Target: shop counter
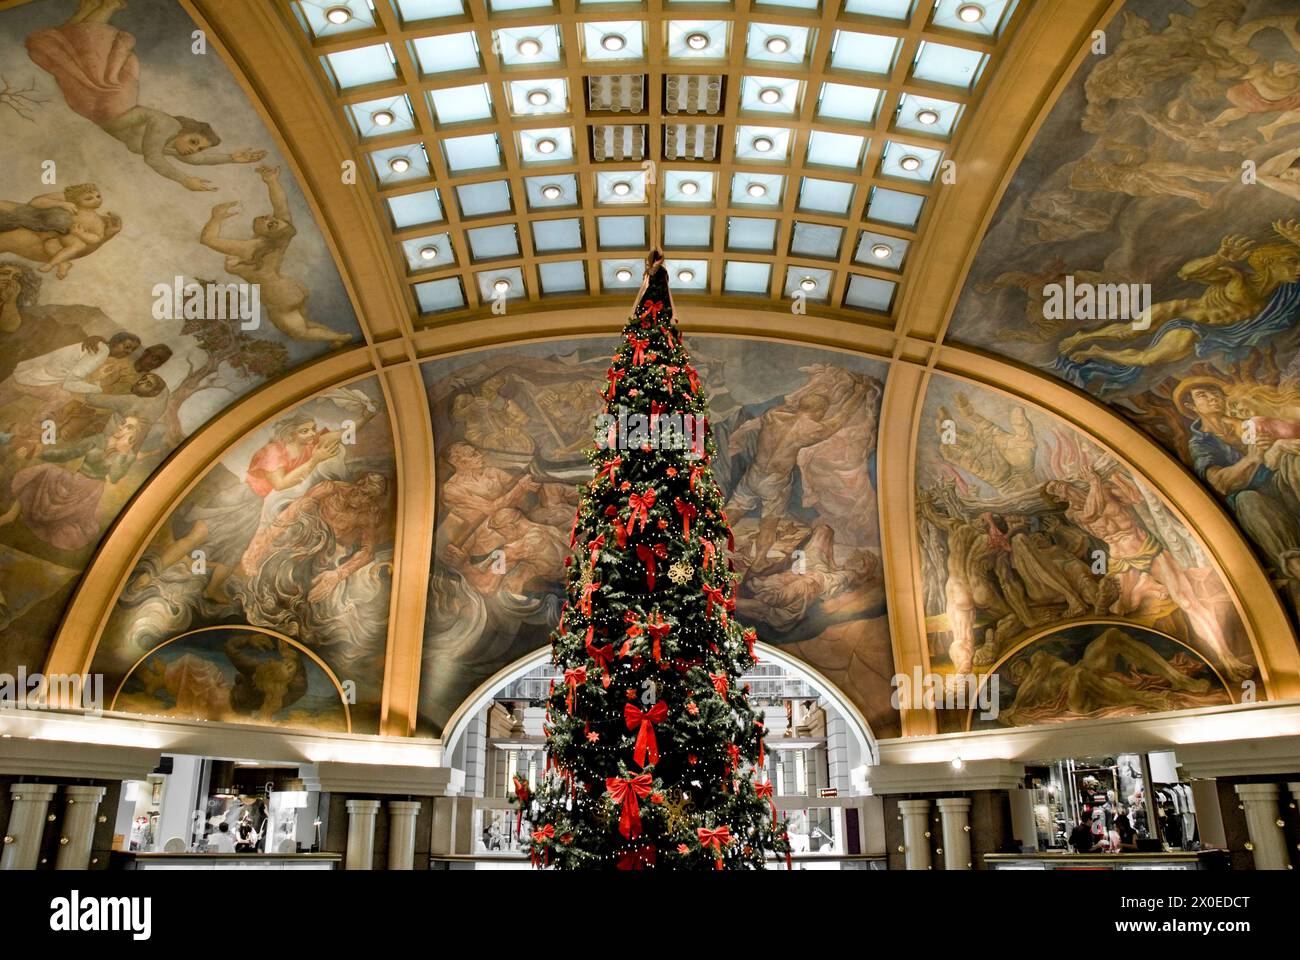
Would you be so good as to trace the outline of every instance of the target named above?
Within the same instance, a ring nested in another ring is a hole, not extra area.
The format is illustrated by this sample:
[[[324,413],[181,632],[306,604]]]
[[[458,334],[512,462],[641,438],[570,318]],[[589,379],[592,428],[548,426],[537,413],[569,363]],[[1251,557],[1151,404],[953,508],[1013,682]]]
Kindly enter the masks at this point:
[[[1226,851],[1209,850],[1114,854],[1100,853],[1077,854],[1071,853],[1049,853],[988,854],[983,857],[987,869],[994,870],[1211,870],[1228,869]]]
[[[110,859],[110,869],[125,870],[268,870],[289,871],[341,869],[342,854],[335,853],[268,854],[248,853],[151,853],[114,851]]]

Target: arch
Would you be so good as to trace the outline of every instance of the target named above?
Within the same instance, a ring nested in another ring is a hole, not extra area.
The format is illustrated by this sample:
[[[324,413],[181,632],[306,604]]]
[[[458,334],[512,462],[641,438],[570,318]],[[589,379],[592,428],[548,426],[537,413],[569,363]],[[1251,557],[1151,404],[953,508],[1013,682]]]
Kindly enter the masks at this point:
[[[879,764],[880,754],[876,738],[863,714],[834,684],[808,665],[773,646],[759,641],[754,647],[763,653],[763,658],[782,665],[807,683],[834,705],[845,719],[869,765]],[[497,690],[550,660],[551,646],[543,646],[504,667],[485,681],[458,706],[449,719],[443,733],[444,755],[450,757],[473,716],[488,704]]]

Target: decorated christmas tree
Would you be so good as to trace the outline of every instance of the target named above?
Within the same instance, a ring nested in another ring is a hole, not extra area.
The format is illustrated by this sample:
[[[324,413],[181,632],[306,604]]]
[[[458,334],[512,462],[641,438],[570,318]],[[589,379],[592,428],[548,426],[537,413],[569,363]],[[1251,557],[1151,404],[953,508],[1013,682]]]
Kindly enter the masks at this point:
[[[765,774],[764,725],[750,706],[741,673],[754,662],[755,633],[734,618],[736,574],[727,553],[735,547],[711,464],[716,448],[708,426],[708,400],[674,322],[666,269],[657,251],[649,256],[646,277],[610,369],[590,453],[594,476],[583,491],[570,540],[565,605],[552,641],[553,659],[563,676],[553,684],[547,701],[546,770],[533,793],[521,777],[515,783],[516,798],[531,824],[528,840],[533,864],[567,869],[757,869],[771,852],[788,854],[789,842]]]

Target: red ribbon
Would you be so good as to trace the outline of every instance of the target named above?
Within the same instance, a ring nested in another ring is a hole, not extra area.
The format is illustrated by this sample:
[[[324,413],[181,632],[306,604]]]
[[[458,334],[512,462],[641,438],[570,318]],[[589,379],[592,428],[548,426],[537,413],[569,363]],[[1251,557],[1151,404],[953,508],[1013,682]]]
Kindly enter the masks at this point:
[[[773,798],[774,794],[773,785],[770,781],[755,784],[755,789],[756,795],[760,798],[767,798],[771,807],[772,817],[772,828],[775,829],[777,822],[777,810]]]
[[[611,486],[615,481],[615,474],[618,468],[621,464],[621,456],[617,456],[595,473],[595,479],[599,479],[602,476],[607,476]]]
[[[566,698],[566,709],[571,716],[574,708],[574,699],[578,685],[586,682],[586,670],[584,666],[566,670],[563,677],[565,685],[569,688]]]
[[[645,301],[644,315],[649,317],[653,320],[657,320],[660,313],[663,309],[664,305],[662,301]]]
[[[649,338],[641,339],[631,336],[627,338],[633,349],[633,355],[632,362],[634,366],[639,366],[643,364],[645,359],[645,354],[650,342]]]
[[[710,567],[713,565],[715,558],[715,544],[710,540],[700,536],[700,542],[702,546],[705,566]]]
[[[532,851],[532,865],[537,867],[538,856],[536,846],[541,845],[545,852],[545,865],[549,867],[549,841],[553,839],[555,834],[554,825],[547,824],[544,828],[532,831],[531,836],[534,843],[534,847]]]
[[[703,473],[705,468],[700,465],[695,465],[691,467],[689,479],[689,489],[693,492],[696,479]]]
[[[730,774],[732,770],[738,769],[740,760],[740,751],[738,745],[734,744],[728,744],[727,749],[729,760],[724,770],[724,774]]]
[[[653,845],[645,845],[643,846],[620,852],[616,868],[620,870],[643,870],[655,867],[657,848]]]
[[[594,627],[589,625],[587,631],[585,646],[588,654],[602,670],[602,686],[607,689],[610,685],[611,681],[609,669],[612,661],[613,649],[612,643],[599,646],[593,644]]]
[[[593,582],[587,584],[583,591],[580,607],[584,615],[590,616],[592,609],[592,599],[594,592],[600,588],[601,584]]]
[[[696,517],[698,512],[696,506],[676,497],[675,502],[675,509],[681,514],[683,521],[683,537],[688,540],[690,536],[690,521]]]
[[[698,393],[700,383],[696,369],[692,366],[688,365],[685,370],[689,379],[692,393]]]
[[[634,525],[639,517],[640,521],[640,530],[644,530],[645,525],[649,518],[649,510],[655,505],[656,495],[654,488],[650,487],[642,494],[631,494],[628,499],[630,514],[626,526],[627,535],[632,535]]]
[[[656,558],[667,559],[667,547],[661,543],[650,547],[643,544],[636,545],[637,556],[645,566],[647,589],[653,592],[656,582]]]
[[[612,400],[614,395],[617,383],[624,377],[625,371],[621,369],[616,369],[611,367],[608,371],[608,375],[609,386],[606,395],[606,400]]]
[[[624,718],[628,730],[638,730],[633,755],[636,763],[643,768],[648,764],[658,764],[659,752],[653,726],[667,718],[667,702],[660,700],[649,709],[644,711],[633,703],[627,703],[624,707]]]
[[[709,673],[709,677],[712,685],[718,694],[724,697],[727,695],[728,687],[728,679],[726,673],[717,674]]]
[[[657,663],[662,659],[661,650],[661,642],[671,630],[671,624],[664,621],[662,614],[657,612],[652,619],[647,619],[646,628],[652,639],[652,657]]]
[[[671,397],[673,394],[673,381],[676,374],[681,371],[682,367],[667,365],[664,367],[665,385],[666,391]]]
[[[519,805],[516,827],[516,839],[520,834],[524,809],[528,803],[530,795],[529,784],[527,778],[516,775],[514,777],[514,789]]]
[[[576,541],[576,536],[577,528],[580,517],[580,509],[576,511],[571,531],[569,545],[571,549]]]
[[[711,616],[713,604],[717,602],[720,606],[725,604],[724,594],[722,589],[713,587],[706,584],[701,588],[708,599],[706,610],[706,618]],[[723,617],[724,623],[726,618],[724,605]]]
[[[619,828],[623,836],[631,841],[641,834],[641,824],[638,799],[646,797],[652,792],[652,777],[647,773],[642,773],[634,777],[625,778],[611,777],[606,779],[606,786],[608,794],[621,808]]]
[[[599,553],[605,542],[605,535],[601,534],[593,540],[588,543],[590,554],[590,565],[594,568]]]
[[[702,847],[706,850],[712,848],[716,856],[715,863],[716,869],[720,870],[724,869],[724,862],[721,856],[722,848],[732,842],[729,826],[724,825],[713,829],[702,827],[697,828],[697,834]]]
[[[750,628],[743,631],[742,638],[747,647],[748,653],[751,659],[758,660],[754,655],[754,645],[757,640],[757,635],[754,629]]]

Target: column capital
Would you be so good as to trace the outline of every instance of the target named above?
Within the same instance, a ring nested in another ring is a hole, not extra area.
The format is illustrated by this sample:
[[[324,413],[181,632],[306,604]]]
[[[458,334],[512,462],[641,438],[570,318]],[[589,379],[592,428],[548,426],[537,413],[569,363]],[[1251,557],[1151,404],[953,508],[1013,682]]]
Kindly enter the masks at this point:
[[[99,803],[105,795],[107,788],[103,786],[79,785],[69,785],[64,788],[64,793],[69,803],[80,802]]]
[[[10,791],[13,801],[48,802],[55,794],[58,788],[58,784],[26,783],[15,783],[10,786]]]
[[[350,799],[346,801],[346,807],[349,814],[364,815],[372,815],[377,814],[381,806],[381,801],[370,799]]]
[[[421,808],[421,803],[417,801],[395,801],[388,801],[388,806],[391,813],[400,815],[417,816]]]
[[[1261,801],[1276,800],[1280,792],[1278,783],[1245,783],[1234,785],[1234,791],[1244,801],[1256,800]]]
[[[898,801],[899,811],[904,814],[927,814],[930,807],[930,799],[909,799]]]
[[[970,809],[972,802],[971,798],[965,797],[946,797],[936,799],[936,805],[941,812],[958,812],[967,811]]]

